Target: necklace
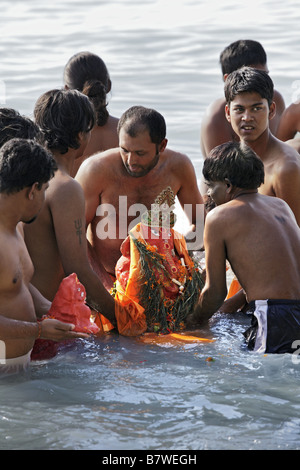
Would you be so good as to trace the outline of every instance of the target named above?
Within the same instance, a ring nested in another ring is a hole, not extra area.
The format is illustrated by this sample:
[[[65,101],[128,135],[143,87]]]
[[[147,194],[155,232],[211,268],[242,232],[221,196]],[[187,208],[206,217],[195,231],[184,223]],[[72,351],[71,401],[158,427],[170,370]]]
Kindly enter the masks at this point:
[[[257,190],[247,190],[249,191],[244,191],[238,194],[231,199],[235,199],[241,196],[245,195],[254,194],[258,192]]]

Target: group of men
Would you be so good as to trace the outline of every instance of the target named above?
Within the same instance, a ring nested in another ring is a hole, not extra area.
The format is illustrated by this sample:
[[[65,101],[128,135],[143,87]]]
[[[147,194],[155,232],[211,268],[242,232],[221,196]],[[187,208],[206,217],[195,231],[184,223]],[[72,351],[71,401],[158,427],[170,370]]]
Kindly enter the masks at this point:
[[[207,321],[216,311],[233,312],[246,304],[252,312],[252,324],[246,334],[248,346],[256,351],[273,352],[293,352],[293,341],[300,339],[300,204],[298,195],[300,186],[300,163],[298,151],[275,137],[284,105],[281,95],[273,90],[273,83],[267,71],[266,60],[251,49],[261,46],[254,41],[237,41],[220,56],[230,62],[228,55],[239,58],[232,71],[224,72],[225,99],[213,109],[217,110],[203,121],[201,137],[204,161],[202,183],[199,191],[194,167],[187,156],[167,148],[166,125],[163,116],[155,110],[137,106],[130,107],[119,119],[117,131],[119,146],[89,156],[81,165],[74,179],[72,175],[74,163],[85,153],[95,121],[93,106],[87,96],[74,89],[52,90],[42,95],[34,107],[34,123],[11,110],[1,110],[0,125],[0,229],[2,262],[0,273],[0,339],[6,348],[3,368],[20,369],[27,365],[36,338],[60,340],[87,336],[73,331],[73,326],[50,318],[37,322],[37,318],[47,313],[63,278],[74,272],[87,291],[87,304],[101,315],[113,327],[118,327],[114,299],[109,292],[114,283],[115,267],[120,255],[120,247],[137,215],[131,208],[141,205],[149,210],[158,193],[170,186],[183,208],[192,206],[186,238],[196,233],[197,211],[204,201],[206,209],[203,241],[206,261],[205,286],[199,294],[199,303],[186,319],[188,328],[197,328]],[[228,260],[241,288],[234,297],[226,300],[226,261]],[[103,236],[103,228],[111,215],[116,230]]]

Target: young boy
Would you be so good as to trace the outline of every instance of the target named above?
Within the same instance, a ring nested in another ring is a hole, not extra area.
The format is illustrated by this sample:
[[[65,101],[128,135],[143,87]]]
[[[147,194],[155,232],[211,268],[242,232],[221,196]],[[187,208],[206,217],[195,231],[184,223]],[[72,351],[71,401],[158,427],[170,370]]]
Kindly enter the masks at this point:
[[[295,351],[295,341],[300,339],[300,231],[293,214],[288,205],[282,199],[259,194],[258,189],[264,180],[264,164],[251,148],[242,143],[229,142],[216,147],[204,162],[203,173],[208,189],[209,195],[217,206],[207,214],[204,232],[204,245],[206,253],[206,282],[200,296],[199,305],[190,317],[188,326],[198,326],[207,321],[221,306],[227,293],[226,280],[226,260],[228,260],[245,293],[247,301],[253,310],[253,324],[246,334],[249,347],[259,352],[282,353]]]
[[[70,175],[75,160],[82,155],[90,137],[90,132],[94,125],[94,110],[87,96],[75,90],[52,90],[41,96],[37,101],[34,112],[35,122],[43,131],[48,149],[52,152],[57,164],[58,169],[47,190],[45,205],[38,219],[33,223],[24,227],[25,239],[35,270],[32,282],[46,298],[52,301],[63,278],[73,273],[77,274],[79,280],[86,289],[88,305],[105,316],[110,322],[114,323],[114,300],[105,288],[89,264],[85,231],[85,203],[84,196],[81,186]]]

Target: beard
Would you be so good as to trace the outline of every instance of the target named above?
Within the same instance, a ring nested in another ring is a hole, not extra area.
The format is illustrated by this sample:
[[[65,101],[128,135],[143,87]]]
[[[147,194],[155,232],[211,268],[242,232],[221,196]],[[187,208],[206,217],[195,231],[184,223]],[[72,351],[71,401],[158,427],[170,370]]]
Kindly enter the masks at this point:
[[[126,169],[129,175],[135,178],[143,177],[144,176],[148,174],[157,164],[159,160],[160,155],[158,151],[154,157],[150,164],[146,167],[139,166],[137,167],[141,169],[140,170],[134,171],[131,170],[127,163],[128,162],[124,163]]]

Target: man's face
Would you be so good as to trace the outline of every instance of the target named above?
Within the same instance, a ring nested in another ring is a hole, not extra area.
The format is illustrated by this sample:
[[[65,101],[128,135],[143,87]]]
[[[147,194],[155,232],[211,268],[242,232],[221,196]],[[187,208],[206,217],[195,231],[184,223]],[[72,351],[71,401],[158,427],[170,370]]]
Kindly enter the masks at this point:
[[[228,106],[226,103],[225,111],[227,120],[231,123],[232,128],[236,134],[240,137],[240,139],[246,142],[255,142],[269,126],[269,120],[275,115],[275,103],[271,104],[270,109],[266,99],[262,98],[258,93],[254,92],[249,93],[247,92],[243,92],[236,96]]]
[[[25,224],[29,224],[35,221],[39,214],[44,204],[45,198],[45,193],[49,186],[48,182],[42,185],[41,189],[35,188],[35,190],[32,190],[30,194],[29,193],[29,198],[31,201],[30,209],[30,213],[27,217],[22,220]]]
[[[132,137],[122,129],[119,131],[119,144],[121,157],[124,165],[129,175],[133,177],[141,177],[147,175],[158,163],[160,154],[159,153],[162,149],[162,144],[159,145],[152,142],[149,134],[147,130],[140,132],[136,137]]]
[[[225,203],[229,201],[228,184],[225,183],[227,182],[219,181],[205,181],[205,182],[207,189],[207,194],[210,199],[217,205],[220,205]]]

